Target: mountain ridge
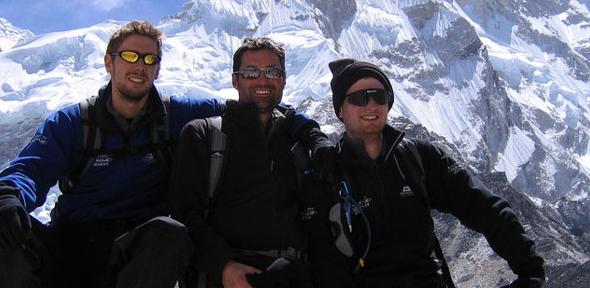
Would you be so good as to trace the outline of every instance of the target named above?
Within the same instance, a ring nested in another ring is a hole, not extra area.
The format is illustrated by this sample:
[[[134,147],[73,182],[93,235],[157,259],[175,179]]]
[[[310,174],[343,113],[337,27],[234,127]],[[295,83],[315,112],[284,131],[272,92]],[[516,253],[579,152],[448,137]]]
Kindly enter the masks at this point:
[[[0,51],[9,49],[15,45],[20,41],[33,36],[34,34],[30,31],[26,29],[22,29],[14,26],[9,21],[5,19],[0,17]]]

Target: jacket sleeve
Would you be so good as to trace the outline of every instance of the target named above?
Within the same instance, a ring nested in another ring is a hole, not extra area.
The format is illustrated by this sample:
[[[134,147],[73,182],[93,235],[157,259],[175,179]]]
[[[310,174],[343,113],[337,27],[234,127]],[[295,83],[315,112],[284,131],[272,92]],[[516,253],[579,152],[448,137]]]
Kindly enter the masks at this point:
[[[287,118],[288,122],[287,127],[288,131],[292,138],[301,143],[306,149],[311,151],[313,156],[319,150],[334,146],[334,144],[329,139],[321,130],[318,123],[314,120],[308,117],[306,114],[292,110],[287,110]],[[279,107],[279,109],[284,109],[286,108]]]
[[[432,207],[443,212],[451,213],[459,219],[463,225],[484,235],[492,248],[497,254],[507,261],[514,274],[525,277],[544,277],[543,260],[536,252],[534,248],[534,242],[527,236],[514,211],[505,200],[491,191],[477,178],[446,155],[439,149],[425,142],[419,141],[417,147],[421,156],[425,172],[425,182]]]
[[[194,119],[218,116],[222,115],[226,108],[225,101],[212,98],[177,97],[173,96],[171,98],[171,104],[169,116],[170,124],[170,138],[175,141],[178,137],[183,127],[190,121]]]
[[[224,238],[217,234],[214,228],[209,225],[204,215],[207,208],[207,193],[209,170],[209,150],[205,122],[202,118],[191,122],[184,127],[180,135],[177,145],[171,173],[168,203],[173,217],[186,225],[192,238],[195,249],[194,259],[196,260],[197,269],[213,275],[220,275],[226,263],[235,256]]]
[[[44,204],[48,191],[60,179],[68,175],[70,164],[78,154],[82,136],[79,112],[75,105],[56,112],[49,116],[37,130],[32,138],[15,159],[10,162],[8,166],[0,172],[0,182],[15,188],[19,191],[19,198],[28,213]]]

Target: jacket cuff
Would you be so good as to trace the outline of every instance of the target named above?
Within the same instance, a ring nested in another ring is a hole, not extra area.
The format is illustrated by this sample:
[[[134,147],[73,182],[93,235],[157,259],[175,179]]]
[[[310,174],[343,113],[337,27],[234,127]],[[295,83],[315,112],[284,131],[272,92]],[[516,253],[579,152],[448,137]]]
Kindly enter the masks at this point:
[[[301,141],[305,148],[310,150],[314,154],[322,148],[335,146],[332,142],[321,130],[318,126],[312,123],[308,123],[299,128],[296,135],[296,140]]]
[[[519,277],[528,278],[537,278],[544,279],[546,275],[545,271],[543,266],[544,264],[543,258],[538,255],[534,252],[534,253],[527,263],[523,265],[515,272]]]
[[[13,195],[20,199],[20,194],[18,189],[11,186],[3,182],[0,182],[0,196],[5,195]]]

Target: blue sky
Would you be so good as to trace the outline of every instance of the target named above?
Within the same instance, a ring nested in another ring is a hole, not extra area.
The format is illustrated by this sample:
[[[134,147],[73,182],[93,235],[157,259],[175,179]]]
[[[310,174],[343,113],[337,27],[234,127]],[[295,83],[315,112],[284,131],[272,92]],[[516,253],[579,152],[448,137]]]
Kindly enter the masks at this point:
[[[144,19],[156,24],[165,16],[175,15],[188,0],[0,0],[0,17],[7,19],[15,26],[30,30],[36,34],[42,34],[50,32],[69,30],[93,25],[109,19],[122,20]]]

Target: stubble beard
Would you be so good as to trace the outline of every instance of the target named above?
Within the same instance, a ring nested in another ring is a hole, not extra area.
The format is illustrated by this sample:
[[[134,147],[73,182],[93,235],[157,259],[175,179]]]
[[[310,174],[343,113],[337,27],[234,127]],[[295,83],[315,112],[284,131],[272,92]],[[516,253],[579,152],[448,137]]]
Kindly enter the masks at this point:
[[[282,98],[282,94],[283,90],[276,87],[264,87],[271,89],[272,92],[266,97],[264,98],[257,97],[255,91],[249,91],[251,98],[250,96],[251,101],[255,103],[257,107],[258,113],[269,113],[278,105]]]
[[[124,100],[130,102],[139,102],[143,99],[148,95],[151,88],[152,87],[149,87],[138,89],[133,90],[129,88],[123,84],[119,83],[116,88],[119,92],[119,93]]]

